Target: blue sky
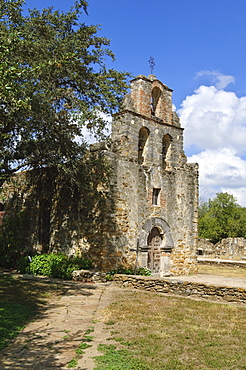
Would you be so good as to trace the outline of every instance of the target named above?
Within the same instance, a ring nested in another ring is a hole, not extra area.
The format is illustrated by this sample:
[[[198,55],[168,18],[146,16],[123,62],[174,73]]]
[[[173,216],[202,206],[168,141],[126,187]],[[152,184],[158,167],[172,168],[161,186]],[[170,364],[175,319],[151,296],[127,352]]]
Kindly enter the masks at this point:
[[[185,130],[185,149],[189,162],[198,161],[200,168],[200,197],[204,200],[214,197],[216,192],[226,191],[234,195],[242,206],[246,206],[246,77],[245,69],[246,41],[246,0],[141,0],[90,0],[87,14],[81,15],[81,22],[88,24],[102,24],[99,34],[111,40],[111,48],[117,58],[113,65],[107,61],[108,66],[123,71],[128,71],[135,75],[141,74],[148,75],[150,71],[148,60],[153,55],[155,63],[154,75],[173,90],[173,101]],[[67,11],[73,3],[62,0],[26,0],[26,6],[30,8],[53,6],[57,9]]]

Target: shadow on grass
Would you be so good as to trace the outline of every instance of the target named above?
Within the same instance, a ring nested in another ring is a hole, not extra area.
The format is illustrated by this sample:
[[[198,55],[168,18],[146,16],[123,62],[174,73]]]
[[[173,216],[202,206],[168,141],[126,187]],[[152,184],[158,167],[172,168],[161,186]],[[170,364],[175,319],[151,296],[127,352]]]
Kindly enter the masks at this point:
[[[0,302],[0,350],[8,345],[8,340],[15,338],[19,332],[30,320],[34,315],[34,310],[30,307],[23,305],[10,302]]]
[[[65,281],[44,279],[46,278],[26,280],[20,279],[16,276],[7,274],[0,274],[0,348],[1,352],[0,369],[12,369],[14,361],[18,364],[18,368],[23,369],[29,368],[36,369],[45,369],[51,366],[61,367],[57,362],[57,355],[65,350],[68,351],[73,351],[75,346],[79,345],[79,339],[83,333],[78,326],[78,332],[71,334],[66,334],[66,325],[58,329],[56,342],[48,340],[52,335],[52,329],[49,324],[43,325],[41,320],[48,321],[47,309],[48,307],[59,313],[60,309],[64,308],[64,303],[60,303],[60,297],[68,295],[73,297],[80,296],[91,296],[96,288],[92,285]],[[21,339],[13,340],[24,327],[34,320],[34,325],[32,324],[21,333]],[[41,326],[35,328],[35,320],[39,321]]]

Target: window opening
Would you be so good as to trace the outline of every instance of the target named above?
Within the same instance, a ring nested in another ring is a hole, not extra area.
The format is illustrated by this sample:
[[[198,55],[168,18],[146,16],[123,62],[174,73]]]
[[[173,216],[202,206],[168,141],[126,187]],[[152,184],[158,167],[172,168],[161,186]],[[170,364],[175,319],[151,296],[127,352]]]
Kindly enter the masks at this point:
[[[141,163],[143,162],[144,158],[144,148],[146,144],[149,135],[149,131],[148,128],[144,127],[142,127],[139,132],[138,150],[138,162]]]
[[[162,143],[162,158],[164,167],[166,165],[166,161],[168,150],[172,141],[172,137],[168,134],[166,134],[163,136]]]
[[[156,188],[153,189],[152,198],[152,205],[159,205],[159,198],[160,190],[162,189]]]
[[[154,87],[151,94],[151,115],[156,115],[156,110],[160,96],[161,96],[161,91],[158,87]]]

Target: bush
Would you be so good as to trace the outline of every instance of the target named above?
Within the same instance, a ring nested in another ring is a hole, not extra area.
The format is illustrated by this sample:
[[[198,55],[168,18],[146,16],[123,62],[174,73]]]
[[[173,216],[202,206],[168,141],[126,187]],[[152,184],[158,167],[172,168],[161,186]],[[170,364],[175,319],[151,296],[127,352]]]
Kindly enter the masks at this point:
[[[21,257],[17,262],[17,270],[22,274],[26,273],[30,273],[30,261],[28,257],[29,256],[24,256],[26,257]]]
[[[19,260],[18,265],[18,270],[22,273],[30,273],[34,275],[42,275],[47,276],[53,278],[59,278],[69,280],[72,278],[72,272],[75,270],[92,268],[92,261],[80,257],[76,257],[70,258],[63,254],[53,254],[47,254],[37,255],[33,257],[30,265],[28,262],[28,257],[25,257]]]
[[[107,280],[113,280],[113,275],[117,274],[134,275],[135,273],[133,269],[131,268],[118,267],[118,268],[107,273],[107,277],[106,275]],[[146,268],[139,267],[136,272],[136,275],[149,276],[151,276],[152,273],[150,269]]]
[[[147,276],[151,276],[152,274],[151,270],[147,268],[140,268],[142,267],[138,268],[136,274],[139,275]]]

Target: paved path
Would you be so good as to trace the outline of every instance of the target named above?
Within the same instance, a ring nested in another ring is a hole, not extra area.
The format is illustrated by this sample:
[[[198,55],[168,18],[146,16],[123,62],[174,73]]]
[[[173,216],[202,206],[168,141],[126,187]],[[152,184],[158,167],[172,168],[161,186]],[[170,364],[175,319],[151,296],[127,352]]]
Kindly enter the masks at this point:
[[[93,336],[92,347],[85,350],[85,354],[78,361],[78,365],[72,369],[77,370],[93,370],[94,366],[93,356],[97,356],[101,354],[97,352],[97,346],[101,343],[110,343],[107,339],[110,335],[104,322],[107,321],[106,312],[105,308],[114,300],[114,296],[122,289],[112,283],[91,284],[89,283],[65,282],[61,284],[66,284],[66,293],[58,298],[51,300],[43,313],[33,322],[28,325],[11,345],[0,352],[0,370],[28,370],[26,369],[36,370],[67,369],[67,365],[76,355],[76,350],[85,339],[84,335],[89,328],[94,330],[89,335]],[[175,280],[190,281],[208,284],[246,288],[246,279],[227,278],[215,276],[204,275],[200,275],[171,277],[168,279]]]
[[[85,350],[85,354],[78,362],[78,366],[72,369],[91,370],[94,366],[91,356],[103,354],[97,352],[97,345],[100,343],[107,343],[106,339],[109,334],[105,328],[104,332],[103,313],[102,309],[109,305],[113,299],[114,293],[121,289],[111,283],[100,284],[80,283],[70,283],[65,295],[51,301],[48,306],[45,312],[22,331],[13,344],[3,350],[0,354],[0,369],[21,370],[27,369],[38,370],[67,369],[67,365],[76,355],[75,351],[85,339],[84,335],[88,329],[93,329],[93,333],[88,334],[96,339],[91,342],[93,346]]]

